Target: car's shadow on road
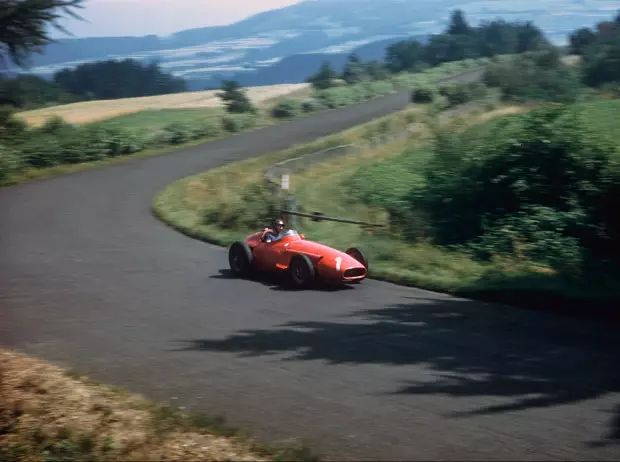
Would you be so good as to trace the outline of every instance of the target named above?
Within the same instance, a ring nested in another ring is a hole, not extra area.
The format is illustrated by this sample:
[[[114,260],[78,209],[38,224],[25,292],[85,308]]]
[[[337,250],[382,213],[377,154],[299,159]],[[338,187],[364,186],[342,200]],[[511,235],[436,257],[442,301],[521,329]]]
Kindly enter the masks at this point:
[[[208,277],[212,279],[233,279],[257,283],[267,286],[272,290],[276,291],[295,292],[299,292],[300,289],[293,287],[287,280],[286,275],[280,275],[273,273],[262,273],[253,275],[249,277],[241,278],[237,276],[229,269],[220,269],[217,274]],[[310,288],[304,290],[310,290],[326,292],[336,292],[354,289],[356,284],[351,285],[343,284],[329,284],[318,280],[315,285]]]
[[[454,419],[561,406],[594,399],[602,399],[601,420],[606,422],[595,441],[582,441],[586,447],[620,443],[620,404],[615,400],[620,391],[620,339],[617,326],[502,306],[457,299],[428,299],[413,296],[413,301],[395,305],[345,314],[342,321],[309,321],[289,322],[269,329],[243,330],[224,338],[185,340],[179,349],[234,354],[246,357],[289,353],[284,361],[325,361],[331,364],[385,364],[405,367],[418,366],[432,372],[434,380],[414,381],[394,385],[396,389],[374,392],[383,395],[414,396],[424,395],[429,396],[477,399],[478,405],[463,412],[446,413],[444,417]],[[416,376],[415,367],[410,376]]]

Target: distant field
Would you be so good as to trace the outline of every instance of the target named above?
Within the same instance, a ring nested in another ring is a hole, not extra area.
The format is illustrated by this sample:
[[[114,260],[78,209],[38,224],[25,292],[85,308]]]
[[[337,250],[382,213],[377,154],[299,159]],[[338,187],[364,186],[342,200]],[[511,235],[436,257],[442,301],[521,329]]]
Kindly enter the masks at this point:
[[[191,92],[145,97],[81,102],[23,112],[18,115],[29,124],[36,126],[41,125],[50,117],[56,115],[61,117],[70,123],[81,124],[98,121],[146,110],[169,109],[194,109],[217,108],[222,106],[222,100],[216,96],[219,90],[208,90],[210,91]],[[306,89],[310,84],[304,83],[302,84],[287,84],[247,88],[247,94],[257,106],[267,101]]]

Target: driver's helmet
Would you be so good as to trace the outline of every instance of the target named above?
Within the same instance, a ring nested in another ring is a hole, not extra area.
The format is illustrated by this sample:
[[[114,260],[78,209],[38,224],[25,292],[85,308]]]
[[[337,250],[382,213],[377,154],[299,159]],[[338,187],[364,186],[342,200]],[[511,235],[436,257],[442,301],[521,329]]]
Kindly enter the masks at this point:
[[[275,219],[273,223],[273,229],[274,233],[279,234],[283,231],[285,226],[283,220],[279,219]]]

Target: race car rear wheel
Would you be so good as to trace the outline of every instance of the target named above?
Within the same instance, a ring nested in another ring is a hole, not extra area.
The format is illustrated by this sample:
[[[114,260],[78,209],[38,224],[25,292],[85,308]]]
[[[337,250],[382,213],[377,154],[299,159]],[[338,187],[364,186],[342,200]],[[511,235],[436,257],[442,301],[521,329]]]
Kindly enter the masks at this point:
[[[296,288],[307,288],[315,281],[315,270],[313,264],[307,256],[303,254],[296,254],[291,259],[289,270],[291,281]]]
[[[251,270],[253,257],[252,252],[247,243],[238,241],[232,244],[229,250],[229,264],[233,273],[239,276],[248,276]]]
[[[356,247],[353,247],[346,250],[345,253],[353,258],[359,262],[368,270],[369,266],[368,261],[365,255],[361,249]]]

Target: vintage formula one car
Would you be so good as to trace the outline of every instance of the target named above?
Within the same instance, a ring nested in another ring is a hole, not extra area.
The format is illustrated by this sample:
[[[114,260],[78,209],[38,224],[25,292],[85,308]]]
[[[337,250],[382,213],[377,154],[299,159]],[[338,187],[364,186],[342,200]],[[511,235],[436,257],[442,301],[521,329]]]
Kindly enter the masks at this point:
[[[253,272],[274,272],[287,273],[293,285],[299,288],[308,287],[318,280],[330,283],[348,283],[359,282],[366,278],[368,271],[368,262],[361,249],[353,247],[343,252],[325,245],[310,241],[293,230],[285,231],[277,241],[265,242],[265,236],[269,230],[263,230],[247,236],[244,240],[233,243],[229,249],[229,262],[231,270],[237,275],[244,277]]]

